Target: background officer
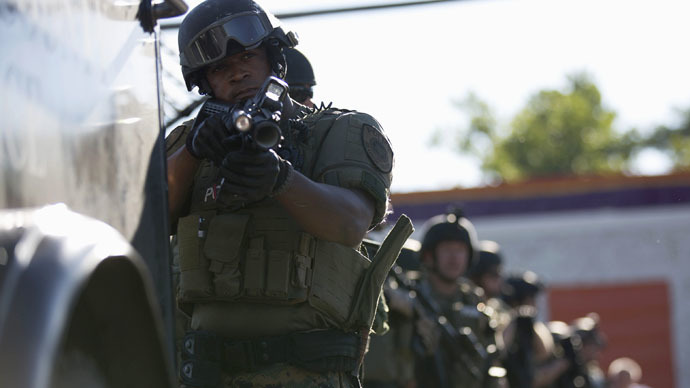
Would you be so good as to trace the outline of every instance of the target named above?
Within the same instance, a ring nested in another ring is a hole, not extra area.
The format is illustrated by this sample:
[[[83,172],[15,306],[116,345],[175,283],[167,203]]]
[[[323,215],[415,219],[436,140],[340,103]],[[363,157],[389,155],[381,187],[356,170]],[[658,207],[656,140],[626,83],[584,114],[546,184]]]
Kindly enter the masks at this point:
[[[549,376],[548,381],[542,378],[538,386],[545,386],[557,388],[572,388],[576,387],[595,388],[606,386],[606,379],[603,372],[599,367],[598,360],[601,350],[605,345],[605,341],[598,324],[599,318],[597,314],[591,313],[586,316],[576,319],[569,325],[561,321],[550,321],[548,326],[555,342],[552,358],[540,368],[543,376]]]
[[[287,64],[287,72],[285,80],[288,84],[290,88],[289,94],[292,99],[308,107],[313,108],[314,104],[311,99],[313,98],[313,88],[316,84],[313,68],[307,58],[298,50],[294,48],[286,48],[284,51]]]
[[[479,244],[479,253],[478,260],[468,271],[467,277],[484,291],[485,297],[484,302],[486,306],[484,310],[489,319],[486,336],[494,338],[497,349],[491,362],[495,370],[500,368],[501,377],[506,373],[503,362],[511,345],[510,341],[515,338],[514,331],[515,322],[512,309],[501,297],[503,286],[503,255],[499,244],[490,240],[482,240]],[[503,386],[507,386],[507,381],[502,377],[499,382]]]
[[[452,213],[435,216],[428,221],[420,252],[421,261],[426,269],[426,275],[417,289],[419,293],[434,301],[438,311],[454,328],[458,342],[441,339],[439,353],[421,359],[417,368],[417,381],[420,386],[478,387],[485,384],[488,364],[487,346],[493,343],[493,339],[485,337],[487,320],[483,313],[478,310],[478,305],[483,299],[483,291],[463,276],[477,259],[479,251],[477,236],[473,224],[458,211]],[[461,338],[457,333],[464,333]]]
[[[606,384],[606,377],[599,365],[599,360],[602,351],[606,345],[606,340],[604,335],[600,329],[600,319],[598,314],[594,313],[590,313],[585,316],[576,319],[571,323],[574,333],[580,338],[581,344],[581,348],[579,351],[579,360],[582,366],[581,371],[585,381],[584,387],[595,388],[603,388]]]
[[[500,247],[496,242],[488,240],[482,240],[479,244],[479,254],[477,263],[471,267],[466,276],[478,286],[482,288],[487,299],[496,298],[500,298],[503,282],[503,259],[500,251]]]
[[[168,137],[168,179],[170,215],[179,240],[180,282],[178,301],[191,316],[191,330],[184,338],[182,349],[181,378],[187,386],[350,386],[356,383],[356,377],[370,329],[381,285],[364,279],[378,279],[390,269],[376,263],[392,263],[402,244],[395,235],[387,251],[380,252],[372,266],[359,248],[366,231],[381,222],[386,214],[393,161],[391,146],[377,121],[367,114],[333,108],[311,112],[282,97],[279,126],[284,137],[278,149],[257,149],[233,129],[228,116],[215,115],[185,123]],[[283,78],[286,66],[283,50],[296,44],[295,34],[284,31],[275,18],[253,1],[206,0],[190,11],[179,28],[180,63],[189,91],[196,85],[200,93],[237,108],[255,96],[270,75]],[[397,229],[409,235],[412,225]]]
[[[535,272],[525,271],[505,277],[502,292],[502,297],[511,310],[513,318],[510,325],[505,329],[503,337],[505,339],[506,353],[502,363],[506,368],[510,387],[539,387],[544,386],[554,378],[554,374],[559,373],[561,365],[543,365],[553,352],[553,339],[546,325],[537,319],[538,313],[537,302],[538,296],[544,291],[544,286]]]

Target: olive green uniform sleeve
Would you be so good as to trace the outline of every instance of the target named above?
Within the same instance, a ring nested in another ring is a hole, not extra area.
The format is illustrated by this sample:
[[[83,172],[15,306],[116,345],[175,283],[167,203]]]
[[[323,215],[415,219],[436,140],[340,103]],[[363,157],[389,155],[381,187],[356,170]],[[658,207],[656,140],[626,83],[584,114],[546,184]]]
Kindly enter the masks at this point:
[[[187,135],[188,135],[194,120],[190,120],[185,122],[179,126],[169,133],[165,140],[166,144],[166,155],[168,157],[185,145]]]
[[[371,225],[372,227],[382,222],[387,213],[394,160],[393,150],[379,123],[370,115],[359,112],[347,112],[338,117],[324,138],[315,162],[313,179],[318,182],[334,185],[350,189],[360,189],[367,193],[375,200],[375,215]]]

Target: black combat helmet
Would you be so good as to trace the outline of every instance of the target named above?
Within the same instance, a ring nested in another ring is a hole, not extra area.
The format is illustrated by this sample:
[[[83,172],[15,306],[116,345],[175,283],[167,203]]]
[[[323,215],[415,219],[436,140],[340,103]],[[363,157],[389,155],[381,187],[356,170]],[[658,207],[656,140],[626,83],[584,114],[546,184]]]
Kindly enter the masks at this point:
[[[468,277],[474,280],[481,278],[484,274],[492,272],[503,263],[502,255],[499,244],[490,240],[482,240],[479,244],[479,251],[478,260],[468,273]]]
[[[299,102],[301,102],[313,97],[313,91],[312,87],[316,84],[313,68],[308,60],[301,52],[294,48],[286,48],[283,52],[286,58],[287,66],[287,71],[285,79],[290,88],[290,94],[292,98]]]
[[[504,280],[502,292],[502,298],[511,306],[515,307],[524,304],[527,299],[536,297],[544,288],[543,284],[539,279],[538,275],[531,271],[525,271],[524,273],[509,276]]]
[[[477,261],[478,253],[478,238],[474,226],[468,219],[464,217],[461,211],[457,210],[449,214],[438,215],[431,218],[426,224],[426,231],[422,240],[420,252],[420,258],[423,258],[426,252],[431,252],[434,256],[435,249],[440,242],[447,241],[460,241],[466,243],[469,249],[469,261],[467,265],[468,270]]]
[[[282,48],[291,47],[297,44],[297,36],[292,32],[284,32],[279,22],[271,13],[267,12],[253,0],[206,0],[190,11],[181,23],[178,33],[178,43],[180,54],[180,63],[187,88],[191,91],[194,85],[198,86],[200,94],[210,94],[211,91],[203,73],[205,67],[234,53],[258,47],[262,44],[266,47],[272,70],[278,78],[284,78],[286,66]]]

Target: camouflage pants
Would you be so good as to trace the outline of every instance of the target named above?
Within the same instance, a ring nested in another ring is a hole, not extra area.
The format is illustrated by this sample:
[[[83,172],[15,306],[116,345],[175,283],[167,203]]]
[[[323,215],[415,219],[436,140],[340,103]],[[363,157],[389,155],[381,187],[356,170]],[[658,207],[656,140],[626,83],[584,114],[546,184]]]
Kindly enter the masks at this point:
[[[236,374],[231,376],[223,376],[223,388],[256,388],[260,387],[281,388],[358,388],[354,383],[353,378],[348,372],[338,372],[320,373],[312,372],[286,364],[279,363],[265,368],[257,372]]]

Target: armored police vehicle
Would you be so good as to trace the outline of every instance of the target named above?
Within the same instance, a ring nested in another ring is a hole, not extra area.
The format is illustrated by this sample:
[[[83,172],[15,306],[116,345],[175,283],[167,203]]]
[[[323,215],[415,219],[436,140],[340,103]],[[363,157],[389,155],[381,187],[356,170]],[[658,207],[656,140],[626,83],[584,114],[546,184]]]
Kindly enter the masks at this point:
[[[173,385],[172,301],[169,273],[167,203],[161,101],[158,19],[180,15],[188,8],[182,0],[124,0],[5,0],[0,5],[0,185],[0,379],[2,387],[168,387]]]

